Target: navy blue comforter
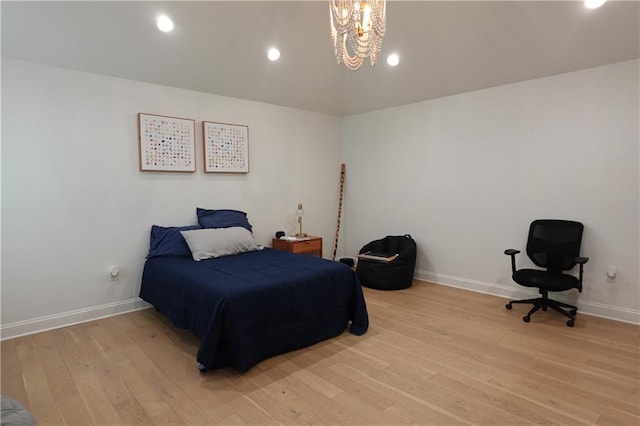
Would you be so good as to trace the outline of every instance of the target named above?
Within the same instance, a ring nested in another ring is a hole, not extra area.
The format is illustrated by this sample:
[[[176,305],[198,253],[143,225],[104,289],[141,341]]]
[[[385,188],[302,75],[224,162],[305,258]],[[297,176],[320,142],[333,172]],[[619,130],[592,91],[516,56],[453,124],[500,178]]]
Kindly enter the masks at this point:
[[[264,248],[264,250],[196,262],[187,256],[161,257],[147,259],[144,269],[140,297],[153,305],[160,312],[168,316],[174,325],[190,330],[202,340],[196,360],[207,368],[232,367],[243,372],[266,358],[313,344],[341,334],[348,326],[351,334],[363,335],[368,329],[368,315],[361,287],[353,271],[342,263]]]

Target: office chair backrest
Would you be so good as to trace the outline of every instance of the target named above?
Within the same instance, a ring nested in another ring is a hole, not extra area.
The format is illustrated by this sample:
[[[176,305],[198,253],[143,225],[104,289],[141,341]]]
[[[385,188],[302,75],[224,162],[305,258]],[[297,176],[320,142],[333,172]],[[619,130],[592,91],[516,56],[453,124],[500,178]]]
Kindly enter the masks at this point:
[[[558,272],[572,269],[576,264],[575,260],[580,254],[581,241],[584,227],[582,223],[571,221],[546,219],[542,220],[536,220],[531,223],[528,238],[526,252],[535,265],[553,272]]]

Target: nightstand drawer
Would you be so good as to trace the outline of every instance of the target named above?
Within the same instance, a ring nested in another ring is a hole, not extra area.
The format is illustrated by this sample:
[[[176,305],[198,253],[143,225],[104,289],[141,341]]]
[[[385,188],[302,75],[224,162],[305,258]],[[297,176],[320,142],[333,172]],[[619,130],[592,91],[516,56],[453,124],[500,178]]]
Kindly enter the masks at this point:
[[[309,236],[307,240],[282,240],[274,238],[272,241],[272,247],[275,249],[298,254],[313,254],[322,257],[322,237]]]
[[[322,248],[322,239],[310,239],[312,240],[298,241],[292,242],[291,247],[291,252],[294,253],[320,252]]]

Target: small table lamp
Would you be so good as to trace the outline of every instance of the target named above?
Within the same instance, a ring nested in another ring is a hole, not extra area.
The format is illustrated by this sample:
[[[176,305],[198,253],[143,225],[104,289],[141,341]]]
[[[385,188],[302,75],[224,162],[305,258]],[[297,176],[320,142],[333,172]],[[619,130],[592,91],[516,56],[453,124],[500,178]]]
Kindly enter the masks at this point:
[[[299,233],[296,234],[296,237],[307,237],[307,234],[302,232],[302,219],[304,216],[304,212],[303,208],[302,203],[299,203],[297,209],[295,213],[296,218],[299,225]]]

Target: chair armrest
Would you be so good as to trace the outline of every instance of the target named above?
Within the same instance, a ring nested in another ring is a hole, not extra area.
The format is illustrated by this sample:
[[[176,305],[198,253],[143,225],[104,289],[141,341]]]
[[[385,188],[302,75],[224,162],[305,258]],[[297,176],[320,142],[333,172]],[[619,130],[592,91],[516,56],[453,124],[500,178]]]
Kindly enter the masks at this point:
[[[573,260],[579,264],[579,286],[578,288],[579,292],[582,292],[583,270],[583,265],[588,262],[589,258],[587,257],[577,257]]]
[[[504,253],[505,255],[509,255],[511,258],[512,273],[515,274],[516,270],[515,255],[521,252],[519,250],[511,249],[506,249]]]

